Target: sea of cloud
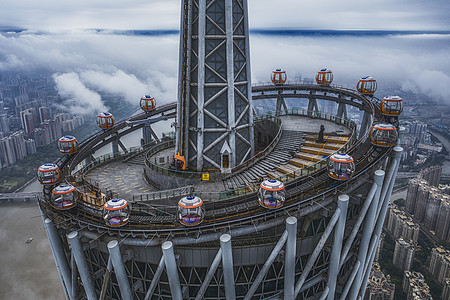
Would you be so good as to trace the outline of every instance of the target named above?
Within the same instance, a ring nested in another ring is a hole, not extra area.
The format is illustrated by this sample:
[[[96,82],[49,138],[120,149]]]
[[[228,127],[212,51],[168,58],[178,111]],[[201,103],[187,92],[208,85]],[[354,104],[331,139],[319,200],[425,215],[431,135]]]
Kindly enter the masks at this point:
[[[119,96],[132,105],[137,105],[137,99],[144,94],[150,93],[162,104],[175,101],[177,94],[178,49],[179,39],[178,35],[149,36],[117,34],[113,32],[75,31],[58,34],[25,32],[20,34],[0,34],[0,71],[36,71],[44,70],[51,72],[61,97],[66,101],[64,105],[78,112],[88,114],[108,109],[108,103],[100,96],[105,93]],[[334,71],[335,83],[353,88],[360,77],[370,75],[376,78],[381,90],[399,94],[403,92],[413,93],[440,101],[450,101],[448,90],[450,83],[450,60],[447,55],[450,48],[450,35],[438,34],[394,35],[390,34],[373,36],[365,35],[320,35],[314,36],[253,34],[251,38],[251,62],[253,82],[267,81],[272,70],[276,68],[284,68],[288,73],[289,80],[297,80],[301,78],[313,78],[318,69],[326,67]]]

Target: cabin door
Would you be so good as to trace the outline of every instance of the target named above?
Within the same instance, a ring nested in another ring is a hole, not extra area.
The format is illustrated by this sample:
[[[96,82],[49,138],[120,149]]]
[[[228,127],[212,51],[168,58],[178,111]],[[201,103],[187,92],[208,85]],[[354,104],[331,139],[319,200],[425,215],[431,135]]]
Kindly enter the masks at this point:
[[[229,154],[230,153],[226,152],[222,155],[222,168],[225,169],[229,168]]]

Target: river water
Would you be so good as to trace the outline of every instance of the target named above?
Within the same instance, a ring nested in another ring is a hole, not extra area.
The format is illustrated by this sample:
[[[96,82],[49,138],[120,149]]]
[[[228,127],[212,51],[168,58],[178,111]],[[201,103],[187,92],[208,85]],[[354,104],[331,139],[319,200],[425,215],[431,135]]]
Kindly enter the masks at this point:
[[[433,135],[442,143],[444,148],[446,149],[449,154],[450,152],[450,141],[445,137],[439,133],[433,131],[432,134]],[[443,162],[442,174],[450,174],[450,161],[446,160]]]
[[[0,205],[0,264],[1,268],[0,277],[0,299],[10,299],[33,300],[39,299],[56,300],[64,299],[64,295],[59,277],[44,227],[42,218],[36,202],[30,202],[28,203],[10,203]],[[33,238],[32,242],[26,244],[26,242],[31,237]]]

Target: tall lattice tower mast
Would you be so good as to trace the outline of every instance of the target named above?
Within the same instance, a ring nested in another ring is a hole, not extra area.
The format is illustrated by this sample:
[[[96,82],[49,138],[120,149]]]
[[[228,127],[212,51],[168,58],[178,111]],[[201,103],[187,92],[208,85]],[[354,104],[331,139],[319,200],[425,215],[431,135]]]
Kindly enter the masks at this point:
[[[176,142],[176,151],[186,158],[186,163],[189,168],[197,170],[218,169],[225,171],[243,162],[254,154],[253,113],[251,93],[249,50],[249,38],[247,0],[183,0],[182,9],[179,74],[179,85]]]

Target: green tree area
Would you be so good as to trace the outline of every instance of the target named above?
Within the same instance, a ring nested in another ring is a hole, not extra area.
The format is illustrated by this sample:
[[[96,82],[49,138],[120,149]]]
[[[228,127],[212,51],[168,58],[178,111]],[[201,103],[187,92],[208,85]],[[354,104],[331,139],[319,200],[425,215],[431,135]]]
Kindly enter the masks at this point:
[[[436,282],[428,271],[428,266],[432,248],[435,247],[433,242],[421,232],[419,236],[418,244],[411,269],[411,271],[419,272],[424,275],[425,280],[429,287],[434,300],[441,300],[442,287]],[[402,300],[406,299],[406,294],[402,291],[402,287],[404,272],[393,265],[392,260],[394,256],[395,240],[388,234],[386,234],[379,262],[384,274],[391,276],[391,280],[395,285],[395,293],[394,300]]]
[[[14,192],[36,176],[38,167],[43,164],[56,161],[62,155],[57,148],[57,142],[55,141],[47,145],[37,148],[37,152],[24,158],[13,165],[0,170],[0,193]],[[98,129],[94,126],[87,126],[83,125],[69,133],[66,133],[74,136],[78,139],[79,143],[94,133]]]

